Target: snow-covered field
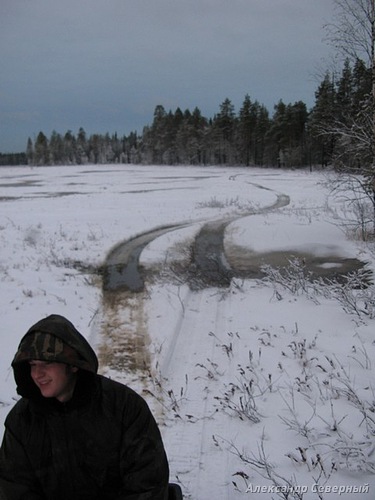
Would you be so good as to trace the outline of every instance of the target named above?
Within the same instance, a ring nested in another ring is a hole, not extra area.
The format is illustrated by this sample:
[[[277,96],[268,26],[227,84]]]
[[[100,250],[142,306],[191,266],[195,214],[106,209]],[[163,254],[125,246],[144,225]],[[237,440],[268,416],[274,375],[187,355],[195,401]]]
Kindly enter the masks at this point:
[[[132,386],[146,397],[161,427],[170,463],[172,481],[181,483],[185,498],[196,500],[251,498],[257,499],[284,498],[375,498],[375,454],[374,333],[373,288],[351,291],[343,285],[321,286],[301,278],[302,266],[291,267],[289,281],[276,273],[267,281],[235,278],[227,288],[204,287],[192,291],[181,276],[174,276],[175,262],[184,265],[194,236],[206,221],[230,220],[225,235],[228,264],[239,255],[256,257],[260,263],[263,255],[278,251],[289,254],[311,255],[328,260],[321,268],[335,267],[334,258],[356,258],[367,263],[367,269],[375,269],[372,247],[350,239],[340,227],[349,213],[340,200],[329,197],[323,173],[247,168],[110,166],[0,167],[0,259],[1,287],[0,414],[1,424],[17,397],[10,364],[20,338],[33,323],[52,312],[68,317],[99,351],[102,372]],[[137,294],[118,293],[118,300],[109,300],[102,291],[100,275],[92,271],[101,267],[113,246],[142,233],[173,224],[180,226],[153,240],[143,251],[139,260],[149,276],[145,291]]]

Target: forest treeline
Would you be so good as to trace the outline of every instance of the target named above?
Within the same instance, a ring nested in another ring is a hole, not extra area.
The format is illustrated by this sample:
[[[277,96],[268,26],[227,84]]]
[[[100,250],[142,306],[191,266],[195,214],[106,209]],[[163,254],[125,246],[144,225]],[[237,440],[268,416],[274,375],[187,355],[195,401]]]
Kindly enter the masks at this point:
[[[82,127],[76,135],[69,131],[62,135],[54,130],[49,138],[41,131],[34,140],[28,139],[24,160],[31,165],[94,164],[122,163],[179,165],[177,164],[268,166],[290,167],[347,163],[355,167],[368,166],[372,160],[371,142],[366,141],[366,134],[371,134],[372,108],[371,93],[372,89],[371,70],[362,60],[358,59],[353,64],[346,60],[339,75],[327,72],[316,90],[314,107],[309,110],[303,101],[287,104],[280,100],[274,107],[272,116],[264,105],[246,95],[237,114],[230,99],[226,98],[219,107],[218,113],[212,118],[204,117],[199,109],[167,111],[162,105],[156,105],[152,123],[144,127],[141,135],[135,132],[122,136],[116,134],[93,134],[88,136]]]
[[[0,166],[2,165],[3,166],[26,165],[28,164],[28,160],[26,156],[26,153],[22,152],[23,153],[5,153],[7,154],[0,153]]]

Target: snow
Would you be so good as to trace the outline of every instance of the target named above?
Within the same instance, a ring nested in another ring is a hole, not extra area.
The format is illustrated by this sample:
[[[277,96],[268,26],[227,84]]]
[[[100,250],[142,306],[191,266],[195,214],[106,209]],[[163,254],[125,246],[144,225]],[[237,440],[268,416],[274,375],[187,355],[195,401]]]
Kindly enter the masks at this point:
[[[279,251],[331,258],[320,265],[327,270],[335,266],[334,259],[356,258],[368,263],[367,267],[374,270],[374,255],[370,246],[350,239],[344,229],[342,202],[329,196],[325,173],[251,168],[125,166],[83,166],[45,167],[1,167],[0,264],[1,279],[0,424],[17,398],[10,364],[21,337],[33,323],[52,312],[67,316],[95,347],[101,358],[101,372],[132,386],[145,397],[158,420],[170,462],[171,480],[182,484],[185,499],[287,498],[284,493],[255,470],[263,457],[273,468],[270,475],[282,485],[290,479],[295,489],[288,498],[373,498],[375,489],[374,440],[374,318],[347,313],[340,302],[315,290],[295,293],[260,280],[233,278],[230,287],[191,290],[182,277],[172,277],[173,263],[186,261],[190,243],[206,221],[228,220],[224,239],[229,258],[236,251],[252,257]],[[151,273],[144,293],[120,295],[116,303],[109,303],[102,290],[100,275],[91,271],[103,265],[107,256],[117,244],[153,229],[177,225],[149,243],[141,253],[141,265]],[[147,360],[148,368],[131,367],[128,361],[139,356]]]
[[[285,214],[271,214],[266,217],[263,215],[257,215],[242,219],[236,225],[236,229],[238,233],[235,239],[236,244],[242,246],[247,247],[251,241],[249,248],[255,252],[260,253],[266,252],[277,249],[292,252],[298,250],[304,251],[308,250],[316,255],[323,256],[333,254],[340,255],[344,257],[346,248],[341,246],[345,243],[345,236],[342,232],[336,231],[336,238],[332,240],[332,225],[326,221],[317,221],[313,224],[297,222],[289,223],[287,229],[284,224]],[[256,238],[253,237],[254,228],[256,228]]]

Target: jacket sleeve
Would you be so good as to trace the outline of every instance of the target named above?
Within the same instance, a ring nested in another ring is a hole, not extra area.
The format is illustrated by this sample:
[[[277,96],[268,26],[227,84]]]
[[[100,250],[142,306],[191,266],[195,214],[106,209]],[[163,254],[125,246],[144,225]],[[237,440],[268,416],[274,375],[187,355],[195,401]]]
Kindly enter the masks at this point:
[[[145,401],[138,395],[134,393],[129,396],[123,416],[122,429],[123,434],[120,466],[122,479],[123,489],[115,500],[167,500],[168,494],[169,467],[160,432],[153,416]]]
[[[0,498],[8,500],[44,500],[44,496],[37,492],[37,481],[35,477],[30,463],[25,453],[22,445],[8,427],[6,427],[0,451]]]

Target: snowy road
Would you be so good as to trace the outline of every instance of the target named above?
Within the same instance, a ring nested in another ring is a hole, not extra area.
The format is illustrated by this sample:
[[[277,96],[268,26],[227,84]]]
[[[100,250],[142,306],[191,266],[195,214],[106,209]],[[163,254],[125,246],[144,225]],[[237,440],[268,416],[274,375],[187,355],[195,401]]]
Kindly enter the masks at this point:
[[[260,266],[267,260],[276,266],[286,265],[287,259],[300,251],[293,246],[288,250],[276,250],[255,254],[249,249],[235,246],[236,226],[244,220],[251,227],[253,218],[260,219],[266,224],[273,213],[277,214],[292,203],[290,195],[278,192],[265,184],[246,181],[253,189],[267,191],[275,200],[248,210],[207,221],[188,222],[156,228],[118,245],[111,253],[107,261],[129,279],[124,289],[124,282],[119,281],[118,301],[116,298],[116,286],[109,288],[111,299],[104,311],[111,317],[107,324],[115,324],[118,345],[111,343],[111,352],[120,352],[122,359],[128,358],[126,366],[133,371],[132,384],[138,384],[146,395],[152,395],[153,409],[162,421],[173,478],[183,485],[186,499],[208,499],[212,497],[230,499],[234,498],[233,479],[227,472],[231,467],[231,453],[223,453],[218,441],[223,436],[238,438],[238,427],[228,415],[220,415],[220,403],[223,399],[223,379],[233,386],[238,382],[238,371],[252,352],[259,354],[267,344],[256,328],[249,336],[249,327],[253,320],[251,312],[254,308],[250,293],[244,294],[242,287],[245,278],[261,278]],[[319,260],[307,247],[301,254],[314,267],[316,275],[332,273],[339,269],[345,272],[361,265],[360,260],[337,256],[331,246]],[[176,246],[176,240],[181,241],[179,250],[191,247],[187,257],[176,269],[172,260],[166,261],[171,251],[171,243]],[[245,328],[247,338],[242,353],[235,355],[235,345],[242,342],[244,317],[248,317],[248,324]],[[158,264],[142,257],[149,247],[157,247]],[[266,380],[275,367],[265,364],[262,377]],[[161,270],[179,269],[179,276]],[[250,280],[251,286],[256,294],[257,284]],[[115,359],[111,369],[120,370]],[[318,263],[334,262],[328,268]],[[182,230],[191,230],[188,237]],[[213,487],[212,478],[218,483]],[[267,329],[263,334],[270,337]]]
[[[232,500],[250,497],[245,492],[250,483],[256,486],[272,486],[275,479],[309,488],[302,500],[318,499],[311,485],[362,487],[368,483],[370,494],[355,495],[359,500],[372,498],[375,489],[371,411],[373,407],[375,345],[373,341],[374,321],[366,304],[359,303],[362,312],[351,314],[326,289],[296,293],[256,279],[252,273],[265,263],[288,265],[288,257],[302,257],[315,273],[339,274],[363,261],[374,270],[374,256],[370,249],[341,229],[351,215],[337,200],[328,198],[325,173],[248,168],[112,166],[1,168],[0,264],[1,286],[0,414],[2,421],[17,395],[9,366],[19,340],[28,327],[47,314],[58,313],[70,318],[98,350],[102,372],[139,390],[150,404],[160,425],[169,458],[172,479],[181,483],[186,500]],[[107,264],[120,267],[132,257],[135,270],[141,272],[141,291],[103,289],[102,269]],[[205,268],[203,247],[207,235],[216,242],[212,261],[223,263],[229,280],[221,284],[201,278]],[[262,476],[246,460],[247,456],[270,465],[271,477]],[[251,499],[278,498],[277,493],[254,492]],[[343,499],[342,495],[328,493],[324,500]]]

